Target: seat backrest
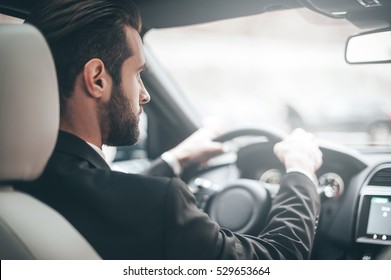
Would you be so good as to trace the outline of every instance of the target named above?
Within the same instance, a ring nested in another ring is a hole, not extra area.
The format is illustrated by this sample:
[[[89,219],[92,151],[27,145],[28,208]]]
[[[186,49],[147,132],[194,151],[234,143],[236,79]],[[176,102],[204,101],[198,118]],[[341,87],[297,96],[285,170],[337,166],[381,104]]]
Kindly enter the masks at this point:
[[[13,182],[34,180],[41,174],[54,148],[57,136],[59,123],[59,102],[57,81],[54,63],[49,49],[44,38],[37,29],[29,25],[12,25],[0,24],[0,31],[0,259],[99,259],[100,257],[84,238],[66,219],[53,209],[29,195],[13,190],[12,186]]]

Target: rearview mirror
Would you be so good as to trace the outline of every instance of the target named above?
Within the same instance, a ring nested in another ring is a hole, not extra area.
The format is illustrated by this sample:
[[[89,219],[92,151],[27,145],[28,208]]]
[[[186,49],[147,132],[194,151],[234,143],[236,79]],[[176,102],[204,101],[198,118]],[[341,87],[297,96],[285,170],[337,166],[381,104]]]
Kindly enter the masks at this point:
[[[378,63],[391,63],[391,30],[377,30],[365,33],[364,33],[350,37],[347,42],[345,52],[345,59],[348,63],[353,64]]]

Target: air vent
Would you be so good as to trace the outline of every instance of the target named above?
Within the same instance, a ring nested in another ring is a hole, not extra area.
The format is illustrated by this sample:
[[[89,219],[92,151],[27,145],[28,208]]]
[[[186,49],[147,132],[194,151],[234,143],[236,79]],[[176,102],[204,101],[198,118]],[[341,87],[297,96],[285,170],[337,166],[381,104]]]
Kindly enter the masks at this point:
[[[378,171],[373,175],[368,184],[368,185],[375,186],[391,186],[391,168],[385,168]]]

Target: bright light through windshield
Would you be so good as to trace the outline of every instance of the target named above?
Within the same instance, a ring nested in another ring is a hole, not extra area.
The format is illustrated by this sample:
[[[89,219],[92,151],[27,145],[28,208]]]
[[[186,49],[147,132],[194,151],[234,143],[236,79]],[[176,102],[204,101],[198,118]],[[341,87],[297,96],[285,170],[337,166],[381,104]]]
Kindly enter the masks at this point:
[[[169,73],[199,112],[205,125],[217,126],[225,130],[241,127],[274,127],[287,132],[296,127],[302,127],[317,133],[321,137],[351,145],[390,144],[390,131],[387,125],[391,116],[391,68],[390,64],[376,65],[348,65],[344,60],[344,50],[346,38],[350,35],[363,31],[346,21],[331,19],[303,9],[298,11],[286,11],[269,13],[261,15],[194,26],[149,31],[145,38],[146,45]]]

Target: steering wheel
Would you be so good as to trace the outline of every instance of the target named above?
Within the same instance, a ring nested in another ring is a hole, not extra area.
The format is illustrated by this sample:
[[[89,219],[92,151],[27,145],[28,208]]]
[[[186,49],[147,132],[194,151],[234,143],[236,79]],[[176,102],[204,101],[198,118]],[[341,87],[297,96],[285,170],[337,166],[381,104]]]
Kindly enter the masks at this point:
[[[245,179],[238,179],[221,188],[219,191],[211,191],[207,190],[202,186],[198,186],[204,191],[209,192],[208,194],[202,193],[196,197],[206,199],[202,204],[202,207],[209,216],[219,224],[223,228],[227,228],[235,232],[256,235],[261,231],[266,221],[271,205],[271,195],[268,189],[268,184],[260,181]],[[270,143],[276,143],[282,140],[283,137],[277,133],[267,129],[249,128],[245,129],[239,129],[227,132],[214,139],[214,141],[225,142],[238,137],[247,136],[262,136],[266,137]]]
[[[212,140],[218,142],[223,142],[231,140],[238,137],[247,136],[263,136],[268,138],[269,142],[276,143],[280,141],[285,137],[282,133],[275,131],[270,130],[272,129],[256,128],[245,128],[241,129],[237,129],[224,133]]]

